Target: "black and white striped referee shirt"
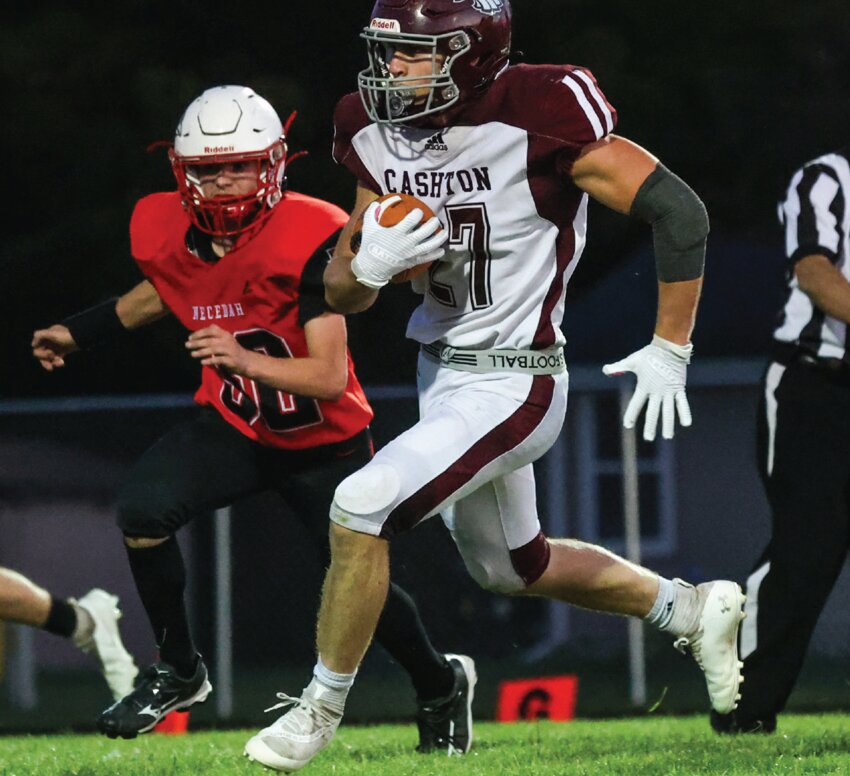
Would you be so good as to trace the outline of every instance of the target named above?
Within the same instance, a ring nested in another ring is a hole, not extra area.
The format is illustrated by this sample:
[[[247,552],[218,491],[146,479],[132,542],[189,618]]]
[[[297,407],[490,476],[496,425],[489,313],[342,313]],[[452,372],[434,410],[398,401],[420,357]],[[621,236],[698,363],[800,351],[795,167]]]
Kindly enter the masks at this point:
[[[827,315],[813,304],[810,298],[798,286],[793,268],[797,261],[811,254],[822,254],[829,258],[850,282],[850,244],[847,237],[850,232],[850,147],[811,160],[793,175],[784,200],[779,207],[779,218],[785,229],[785,248],[789,263],[789,292],[781,322],[774,334],[775,340],[796,345],[803,351],[819,357],[847,359],[847,324]]]

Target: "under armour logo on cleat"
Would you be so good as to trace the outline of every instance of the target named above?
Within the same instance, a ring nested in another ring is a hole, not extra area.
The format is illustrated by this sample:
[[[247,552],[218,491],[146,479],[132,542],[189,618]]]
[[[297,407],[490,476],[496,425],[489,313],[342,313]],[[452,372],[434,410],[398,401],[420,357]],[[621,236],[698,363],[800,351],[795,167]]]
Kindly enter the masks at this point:
[[[729,604],[727,596],[719,596],[719,600],[721,605],[721,613],[725,613],[731,610],[731,606]]]

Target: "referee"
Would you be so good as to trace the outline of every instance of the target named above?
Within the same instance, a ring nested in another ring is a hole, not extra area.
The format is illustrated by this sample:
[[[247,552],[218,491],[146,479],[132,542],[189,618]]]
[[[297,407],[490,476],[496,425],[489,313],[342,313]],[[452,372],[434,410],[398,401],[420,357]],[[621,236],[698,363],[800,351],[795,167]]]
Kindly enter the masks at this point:
[[[850,535],[850,353],[847,340],[850,317],[850,208],[850,147],[812,160],[794,174],[778,213],[784,227],[788,282],[787,299],[780,324],[775,331],[772,359],[763,380],[758,422],[758,452],[761,474],[772,513],[772,538],[746,582],[746,616],[740,632],[740,653],[745,665],[742,698],[736,711],[728,715],[712,715],[712,726],[719,733],[772,732],[797,679],[817,619],[845,561]]]

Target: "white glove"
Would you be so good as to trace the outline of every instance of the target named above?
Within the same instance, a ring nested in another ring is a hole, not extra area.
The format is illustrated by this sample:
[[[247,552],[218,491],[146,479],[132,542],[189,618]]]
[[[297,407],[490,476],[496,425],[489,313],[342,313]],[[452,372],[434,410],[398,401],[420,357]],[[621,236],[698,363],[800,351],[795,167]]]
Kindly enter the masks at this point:
[[[625,411],[623,422],[624,428],[633,428],[644,405],[648,403],[645,420],[643,438],[649,442],[655,439],[660,410],[662,418],[662,437],[671,440],[674,435],[675,416],[674,406],[682,426],[691,426],[692,416],[685,392],[687,367],[689,363],[693,347],[690,343],[684,346],[675,344],[656,335],[650,344],[617,362],[603,366],[602,370],[607,376],[623,374],[628,371],[635,373],[637,380],[634,393]]]
[[[435,217],[421,223],[424,213],[419,209],[412,210],[397,224],[388,227],[380,225],[378,208],[391,206],[401,198],[389,198],[382,203],[374,202],[364,212],[361,245],[351,264],[351,268],[358,282],[371,288],[378,289],[387,284],[393,276],[416,265],[440,259],[444,253],[442,246],[448,237],[447,231],[440,228],[440,221]]]

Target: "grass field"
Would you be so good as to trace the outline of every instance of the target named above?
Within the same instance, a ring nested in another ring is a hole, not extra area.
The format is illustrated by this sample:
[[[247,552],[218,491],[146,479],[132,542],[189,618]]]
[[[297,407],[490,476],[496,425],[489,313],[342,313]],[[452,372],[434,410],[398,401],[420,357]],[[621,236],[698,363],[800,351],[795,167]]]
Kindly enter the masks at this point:
[[[442,774],[558,776],[573,774],[690,776],[694,774],[850,774],[850,715],[827,714],[823,715],[788,715],[782,718],[780,730],[772,736],[718,737],[710,733],[704,716],[575,721],[570,723],[478,723],[474,748],[464,759],[414,753],[415,729],[409,725],[343,727],[331,747],[303,772],[313,775],[438,776]],[[115,741],[91,735],[0,736],[0,776],[159,776],[163,774],[216,776],[265,773],[264,769],[241,756],[243,743],[255,730],[193,732],[185,736],[150,735],[131,741]]]

